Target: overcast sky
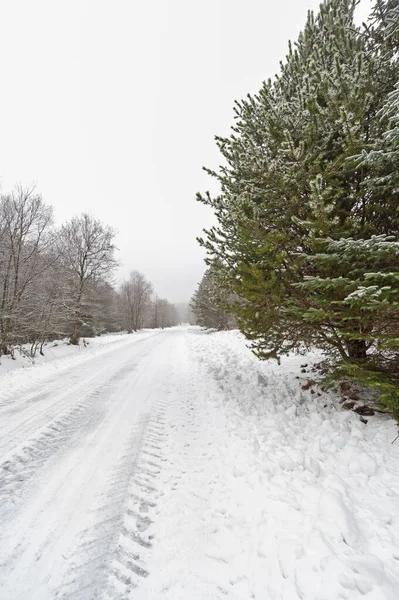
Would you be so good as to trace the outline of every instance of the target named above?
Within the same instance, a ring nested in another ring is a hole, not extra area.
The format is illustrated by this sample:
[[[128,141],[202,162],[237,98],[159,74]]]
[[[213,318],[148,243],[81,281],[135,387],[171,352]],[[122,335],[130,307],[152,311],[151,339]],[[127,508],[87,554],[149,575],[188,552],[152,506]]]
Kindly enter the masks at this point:
[[[36,183],[46,202],[53,205],[57,223],[83,211],[89,211],[118,230],[117,243],[122,265],[118,276],[124,277],[133,269],[142,270],[154,284],[158,294],[176,302],[189,299],[204,270],[203,253],[194,239],[212,220],[210,211],[195,201],[195,192],[212,188],[212,182],[201,169],[202,165],[216,167],[219,159],[213,139],[215,134],[227,134],[232,123],[232,102],[260,89],[262,81],[276,73],[279,61],[286,55],[288,38],[295,39],[306,19],[307,10],[318,8],[319,0],[196,0],[67,0],[0,0],[1,107],[0,114],[0,171],[3,192],[9,191],[15,182]],[[362,0],[359,17],[368,14],[369,0]]]

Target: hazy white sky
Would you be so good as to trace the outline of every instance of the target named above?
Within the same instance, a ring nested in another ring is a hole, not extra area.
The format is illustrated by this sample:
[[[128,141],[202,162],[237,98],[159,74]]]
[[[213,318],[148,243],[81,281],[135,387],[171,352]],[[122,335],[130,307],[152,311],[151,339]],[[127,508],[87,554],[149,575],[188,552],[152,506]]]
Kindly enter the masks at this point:
[[[0,171],[3,192],[9,191],[15,182],[36,183],[46,202],[54,206],[57,223],[83,211],[89,211],[118,230],[117,242],[122,265],[119,275],[124,277],[131,269],[140,269],[153,282],[158,293],[174,302],[188,300],[202,275],[204,254],[195,241],[203,227],[211,224],[211,212],[195,201],[195,192],[212,188],[212,182],[201,169],[202,165],[216,167],[219,159],[213,139],[215,134],[227,134],[232,123],[233,101],[259,89],[262,81],[273,75],[286,52],[288,39],[295,39],[306,19],[307,9],[317,9],[320,0],[200,0],[67,0],[0,0],[0,53],[2,57],[0,128]],[[358,13],[363,18],[368,14],[369,0],[363,0]]]

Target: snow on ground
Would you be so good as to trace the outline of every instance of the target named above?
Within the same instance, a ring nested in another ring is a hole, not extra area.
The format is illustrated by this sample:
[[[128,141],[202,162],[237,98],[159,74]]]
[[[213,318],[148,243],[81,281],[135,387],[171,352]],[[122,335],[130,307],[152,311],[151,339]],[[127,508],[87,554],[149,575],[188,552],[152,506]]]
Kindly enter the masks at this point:
[[[122,341],[129,342],[132,336],[137,339],[159,331],[150,329],[130,334],[123,332],[106,334],[91,338],[81,338],[78,345],[72,345],[67,338],[44,343],[42,356],[38,349],[34,357],[30,357],[30,344],[25,344],[15,348],[14,355],[2,355],[0,358],[0,376],[13,370],[35,366],[40,366],[59,359],[63,359],[67,357],[74,357],[81,354],[90,356],[100,348],[116,342],[121,343]]]
[[[81,339],[79,345],[70,345],[66,339],[47,343],[43,350],[44,356],[37,354],[33,361],[18,352],[15,353],[15,359],[4,355],[0,357],[0,406],[7,402],[7,398],[12,397],[14,393],[14,388],[21,391],[24,385],[30,390],[33,386],[44,386],[46,381],[57,376],[62,376],[63,372],[84,363],[101,354],[105,354],[116,349],[121,350],[126,346],[151,336],[159,334],[159,329],[149,329],[131,334],[121,333],[104,335],[94,338]]]
[[[302,389],[297,378],[302,363],[319,360],[321,356],[289,357],[279,366],[274,362],[261,363],[249,352],[241,335],[236,332],[208,334],[192,330],[187,337],[189,356],[181,365],[190,380],[185,393],[176,395],[182,400],[168,409],[168,456],[173,457],[175,469],[163,471],[159,485],[162,492],[160,507],[153,530],[156,538],[150,571],[158,574],[147,578],[135,598],[191,599],[214,598],[277,600],[397,599],[399,595],[399,445],[390,444],[398,432],[395,423],[386,417],[372,417],[366,426],[355,413],[343,411],[328,395],[320,397]]]
[[[105,347],[30,369],[20,369],[0,377],[0,600],[222,600],[396,600],[399,596],[399,443],[391,445],[398,428],[387,416],[371,417],[365,425],[355,413],[344,411],[331,393],[319,396],[301,388],[301,364],[321,360],[317,354],[288,358],[281,364],[259,362],[247,348],[241,335],[235,332],[209,334],[195,327],[146,334],[140,339],[130,336]]]

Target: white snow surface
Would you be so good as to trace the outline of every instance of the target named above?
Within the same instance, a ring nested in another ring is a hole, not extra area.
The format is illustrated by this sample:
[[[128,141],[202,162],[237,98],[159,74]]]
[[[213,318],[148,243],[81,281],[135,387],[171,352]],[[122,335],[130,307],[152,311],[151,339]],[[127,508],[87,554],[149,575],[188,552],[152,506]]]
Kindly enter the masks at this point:
[[[320,354],[287,357],[279,367],[275,362],[261,363],[251,354],[239,332],[207,333],[197,328],[178,328],[118,338],[103,346],[94,345],[65,358],[26,369],[17,369],[0,376],[0,600],[158,600],[249,599],[264,600],[397,600],[399,596],[399,442],[392,444],[398,426],[386,416],[371,417],[364,424],[355,413],[343,410],[334,395],[301,389],[307,374],[301,373],[301,364],[320,360]]]
[[[50,342],[46,342],[43,347],[43,356],[38,349],[34,357],[30,357],[30,344],[25,344],[14,349],[14,355],[2,355],[0,358],[0,376],[12,370],[23,368],[29,369],[33,366],[39,366],[68,357],[72,358],[82,353],[87,357],[89,357],[100,349],[110,344],[126,342],[130,343],[133,339],[142,338],[157,332],[157,330],[147,329],[133,334],[128,334],[125,332],[115,333],[111,333],[91,338],[81,338],[78,345],[74,345],[70,344],[67,338]]]

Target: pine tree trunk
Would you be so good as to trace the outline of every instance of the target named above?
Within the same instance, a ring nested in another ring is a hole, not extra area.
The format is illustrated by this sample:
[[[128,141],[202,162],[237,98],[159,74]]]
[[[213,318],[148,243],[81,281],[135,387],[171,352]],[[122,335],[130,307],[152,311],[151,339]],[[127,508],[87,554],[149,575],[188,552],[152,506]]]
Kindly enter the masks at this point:
[[[349,358],[355,360],[360,361],[364,361],[367,357],[367,346],[365,340],[346,340],[346,345]]]

